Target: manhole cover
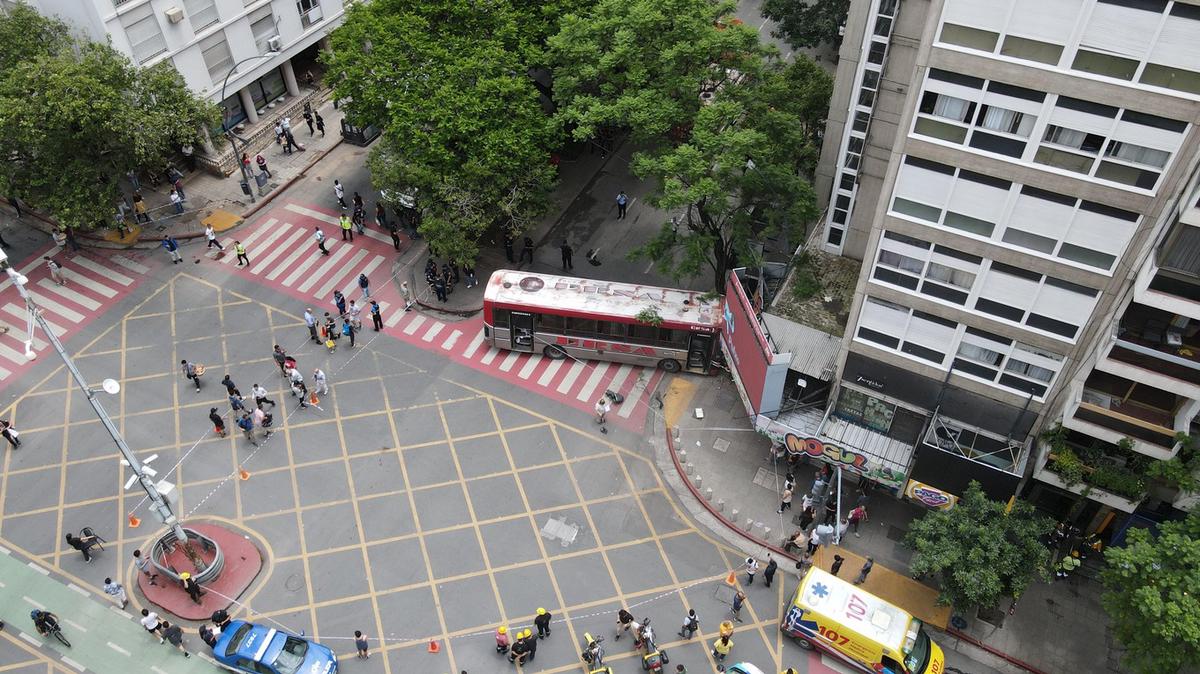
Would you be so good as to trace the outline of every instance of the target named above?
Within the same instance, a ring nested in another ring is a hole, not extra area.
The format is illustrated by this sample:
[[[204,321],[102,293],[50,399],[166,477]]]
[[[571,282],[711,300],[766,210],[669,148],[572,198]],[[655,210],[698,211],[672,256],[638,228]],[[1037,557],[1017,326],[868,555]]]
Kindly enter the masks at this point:
[[[726,452],[730,446],[730,442],[723,438],[718,438],[714,441],[713,448],[720,452]]]
[[[291,592],[294,592],[299,590],[305,586],[305,584],[303,576],[299,574],[291,574],[285,581],[285,589]]]

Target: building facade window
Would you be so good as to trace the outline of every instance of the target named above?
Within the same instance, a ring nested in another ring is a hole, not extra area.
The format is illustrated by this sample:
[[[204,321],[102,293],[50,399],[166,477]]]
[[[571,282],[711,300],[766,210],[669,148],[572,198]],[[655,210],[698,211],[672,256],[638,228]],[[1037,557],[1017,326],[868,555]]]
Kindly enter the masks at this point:
[[[223,31],[219,31],[201,41],[199,45],[203,56],[204,61],[211,79],[215,83],[222,82],[229,74],[233,65],[233,58]]]
[[[324,19],[320,4],[320,0],[297,0],[296,4],[302,25],[307,30]]]
[[[275,20],[269,4],[254,11],[249,18],[251,30],[258,53],[262,54],[269,51],[268,42],[270,38],[277,35]]]
[[[133,57],[139,64],[144,63],[167,50],[166,43],[151,4],[147,3],[121,15],[120,22],[129,40]]]
[[[204,29],[218,22],[219,18],[215,0],[184,0],[184,5],[185,11],[191,23],[192,28],[195,33],[199,33]]]

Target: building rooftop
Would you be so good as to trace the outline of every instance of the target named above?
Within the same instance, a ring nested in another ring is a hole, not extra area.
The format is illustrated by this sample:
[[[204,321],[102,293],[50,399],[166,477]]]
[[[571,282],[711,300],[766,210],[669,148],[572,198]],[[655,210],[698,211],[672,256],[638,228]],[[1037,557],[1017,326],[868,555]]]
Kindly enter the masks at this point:
[[[861,267],[861,261],[835,255],[818,250],[806,250],[791,271],[769,309],[770,313],[835,336],[839,339],[845,332],[854,293]]]

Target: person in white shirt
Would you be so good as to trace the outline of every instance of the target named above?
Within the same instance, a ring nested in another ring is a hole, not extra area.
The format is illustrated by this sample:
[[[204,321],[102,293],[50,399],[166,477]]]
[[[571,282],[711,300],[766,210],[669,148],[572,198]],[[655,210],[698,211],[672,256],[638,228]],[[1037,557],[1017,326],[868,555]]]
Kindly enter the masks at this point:
[[[347,205],[344,199],[345,190],[338,180],[335,179],[334,184],[334,189],[335,195],[342,210],[346,210]]]
[[[329,255],[329,251],[326,249],[325,244],[326,237],[319,226],[315,228],[314,240],[316,240],[319,251],[324,255]]]
[[[315,369],[313,374],[314,380],[314,391],[320,395],[328,395],[328,390],[327,377],[320,368]]]
[[[745,561],[745,570],[748,577],[747,584],[752,585],[754,581],[754,577],[759,567],[758,561],[751,557],[747,557]]]
[[[205,236],[207,240],[207,248],[210,248],[214,246],[218,247],[218,249],[223,251],[224,249],[223,245],[218,241],[214,227],[210,224],[206,226],[205,232]]]

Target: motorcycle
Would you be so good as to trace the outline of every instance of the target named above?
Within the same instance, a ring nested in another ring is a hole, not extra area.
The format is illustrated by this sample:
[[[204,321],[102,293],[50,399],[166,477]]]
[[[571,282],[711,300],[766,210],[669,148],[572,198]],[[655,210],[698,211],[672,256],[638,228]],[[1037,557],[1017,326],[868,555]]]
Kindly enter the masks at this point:
[[[612,674],[612,669],[603,664],[604,650],[601,644],[604,640],[603,636],[593,637],[585,631],[584,638],[585,648],[581,653],[581,658],[585,665],[585,671],[589,674]]]

